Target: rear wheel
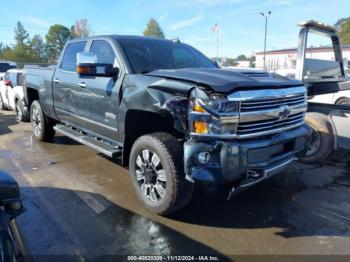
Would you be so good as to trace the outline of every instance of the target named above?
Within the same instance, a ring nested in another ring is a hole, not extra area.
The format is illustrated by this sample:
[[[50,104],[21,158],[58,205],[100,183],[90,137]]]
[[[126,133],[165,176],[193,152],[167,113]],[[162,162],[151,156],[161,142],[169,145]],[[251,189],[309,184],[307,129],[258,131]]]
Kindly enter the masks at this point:
[[[162,215],[169,214],[187,205],[191,198],[193,190],[193,184],[186,180],[183,168],[183,149],[181,144],[176,138],[169,134],[165,133],[154,133],[149,135],[145,135],[136,140],[132,148],[130,155],[129,167],[131,179],[133,183],[137,196],[145,207],[155,213]]]
[[[307,140],[307,149],[306,154],[301,160],[307,163],[319,163],[325,160],[329,157],[333,150],[334,141],[333,128],[326,115],[318,113],[307,113],[305,118],[305,122],[312,128],[312,133],[311,137]]]
[[[42,141],[51,141],[54,136],[55,132],[53,128],[53,126],[45,116],[43,112],[40,103],[36,100],[32,103],[30,113],[30,118],[32,125],[33,135],[37,140]]]

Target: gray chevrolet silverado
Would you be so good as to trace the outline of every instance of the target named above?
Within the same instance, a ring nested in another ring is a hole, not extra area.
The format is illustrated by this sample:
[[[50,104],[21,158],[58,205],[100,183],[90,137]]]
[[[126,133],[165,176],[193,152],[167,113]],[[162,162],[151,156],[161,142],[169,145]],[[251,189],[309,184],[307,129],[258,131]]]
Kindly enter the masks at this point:
[[[122,156],[123,164],[129,166],[130,176],[138,198],[151,211],[164,215],[182,208],[190,201],[195,182],[210,188],[225,183],[231,183],[229,196],[278,173],[304,152],[304,145],[310,129],[304,124],[304,116],[307,108],[306,89],[301,82],[260,71],[230,71],[220,69],[205,56],[191,46],[175,41],[135,36],[123,36],[113,35],[68,41],[56,66],[47,67],[25,66],[26,101],[30,109],[30,114],[34,137],[42,141],[50,140],[56,131],[112,157]]]

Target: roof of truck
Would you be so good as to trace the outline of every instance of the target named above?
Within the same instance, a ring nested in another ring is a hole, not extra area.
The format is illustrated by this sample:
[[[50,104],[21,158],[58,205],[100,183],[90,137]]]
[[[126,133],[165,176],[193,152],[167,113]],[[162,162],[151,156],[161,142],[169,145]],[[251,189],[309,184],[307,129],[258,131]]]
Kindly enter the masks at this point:
[[[147,40],[166,41],[170,41],[174,42],[175,41],[180,41],[177,39],[173,39],[175,40],[161,38],[155,37],[142,36],[134,35],[96,35],[98,36],[94,36],[83,38],[73,39],[69,41],[78,41],[91,39],[102,38],[108,38],[116,40]]]

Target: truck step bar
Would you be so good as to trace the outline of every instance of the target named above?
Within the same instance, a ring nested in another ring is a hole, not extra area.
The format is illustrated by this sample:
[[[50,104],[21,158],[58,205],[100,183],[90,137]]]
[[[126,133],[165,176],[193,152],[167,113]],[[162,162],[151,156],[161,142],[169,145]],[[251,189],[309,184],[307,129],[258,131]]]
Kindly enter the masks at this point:
[[[93,136],[82,133],[70,127],[63,125],[56,125],[55,127],[54,125],[54,130],[80,143],[88,146],[96,150],[97,151],[106,155],[113,158],[114,157],[120,156],[122,152],[122,149],[118,147],[105,142]]]

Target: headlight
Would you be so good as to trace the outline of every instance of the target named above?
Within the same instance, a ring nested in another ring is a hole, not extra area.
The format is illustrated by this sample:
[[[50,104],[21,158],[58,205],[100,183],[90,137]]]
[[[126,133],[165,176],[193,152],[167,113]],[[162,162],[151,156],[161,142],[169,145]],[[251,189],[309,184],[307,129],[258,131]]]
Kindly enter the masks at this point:
[[[237,128],[239,112],[239,102],[235,101],[229,101],[225,96],[219,95],[209,95],[202,90],[197,88],[191,93],[190,106],[190,125],[193,133],[202,134],[225,135],[231,135],[235,134]]]

